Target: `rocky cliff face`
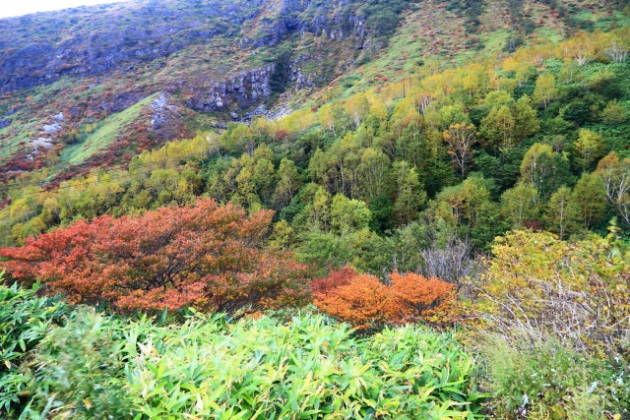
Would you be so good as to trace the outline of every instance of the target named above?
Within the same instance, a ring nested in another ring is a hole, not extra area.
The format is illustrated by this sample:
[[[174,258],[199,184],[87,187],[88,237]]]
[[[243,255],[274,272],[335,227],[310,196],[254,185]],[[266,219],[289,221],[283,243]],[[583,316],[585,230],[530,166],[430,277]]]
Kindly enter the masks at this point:
[[[330,0],[312,2],[314,1],[284,0],[279,18],[272,22],[268,22],[263,35],[255,39],[245,37],[240,43],[256,47],[271,46],[277,45],[287,33],[297,32],[301,35],[312,34],[319,37],[325,34],[328,38],[341,40],[353,35],[360,39],[366,38],[368,34],[365,28],[365,18],[361,16],[342,10],[343,6],[351,2]]]
[[[263,67],[236,73],[221,81],[207,81],[210,85],[197,86],[190,89],[195,92],[193,98],[186,102],[187,106],[197,111],[211,112],[227,110],[237,108],[244,110],[257,107],[272,95],[270,80],[276,69],[276,65],[272,64]],[[290,75],[289,80],[295,91],[315,87],[314,76],[302,72],[301,65],[314,58],[307,54],[291,61],[289,68]]]
[[[241,109],[246,109],[256,105],[271,95],[270,78],[273,73],[275,66],[270,65],[265,67],[248,71],[244,71],[232,76],[225,80],[217,82],[211,82],[210,87],[198,89],[194,97],[186,103],[188,106],[197,110],[209,112],[217,111],[231,108],[233,104],[237,104]]]
[[[132,70],[137,66],[165,57],[192,45],[202,44],[219,35],[228,36],[243,49],[275,46],[289,33],[325,35],[331,39],[344,39],[352,35],[361,41],[367,37],[363,17],[336,11],[344,2],[330,0],[317,2],[294,0],[281,0],[279,15],[263,21],[262,33],[254,40],[246,35],[238,37],[238,26],[257,18],[267,8],[275,7],[275,0],[230,1],[224,0],[171,1],[159,2],[146,0],[133,2],[131,6],[113,6],[100,14],[87,13],[74,9],[62,15],[52,13],[20,18],[0,20],[0,32],[8,38],[2,42],[0,53],[0,94],[54,82],[65,76],[78,77]],[[212,94],[218,99],[227,92],[233,91],[237,93],[236,103],[245,104],[253,98],[265,96],[265,88],[254,86],[265,78],[265,69],[258,69],[249,76],[238,74],[225,81],[219,81]],[[251,83],[253,88],[246,100],[239,83]],[[50,38],[36,34],[42,27],[49,30]],[[17,37],[24,25],[32,36]],[[126,25],[123,30],[109,20]],[[40,22],[55,21],[48,27]],[[119,18],[123,12],[125,19]]]
[[[300,0],[283,0],[280,14],[273,20],[263,21],[264,29],[255,40],[244,35],[239,41],[239,48],[244,49],[253,49],[276,46],[287,36],[293,34],[304,36],[311,34],[318,37],[325,35],[328,39],[341,41],[350,37],[356,39],[359,49],[363,46],[368,36],[365,26],[365,18],[357,14],[341,13],[340,7],[346,5],[347,1],[326,0],[317,2]],[[210,112],[233,108],[236,104],[241,110],[257,106],[272,94],[270,80],[277,66],[273,64],[266,66],[241,72],[232,75],[224,80],[214,82],[207,86],[195,89],[195,96],[186,103],[193,109]],[[302,66],[314,59],[313,55],[307,54],[293,58],[289,64],[289,83],[295,90],[316,87],[316,78],[310,74],[305,74],[302,70]],[[318,82],[326,79],[319,77]]]

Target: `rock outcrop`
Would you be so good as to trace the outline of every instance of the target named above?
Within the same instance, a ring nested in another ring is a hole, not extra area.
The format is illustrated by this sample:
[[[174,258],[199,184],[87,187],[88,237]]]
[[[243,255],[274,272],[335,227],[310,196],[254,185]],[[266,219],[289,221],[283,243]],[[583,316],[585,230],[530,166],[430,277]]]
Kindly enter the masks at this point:
[[[161,93],[149,106],[152,112],[150,123],[152,131],[160,131],[170,123],[178,118],[181,114],[178,106],[174,104],[168,96],[164,93]]]
[[[324,34],[329,38],[335,40],[341,40],[355,35],[360,41],[361,46],[368,34],[365,28],[365,17],[344,12],[335,9],[348,1],[338,1],[328,0],[315,2],[294,0],[284,0],[279,18],[268,23],[263,35],[253,39],[246,37],[240,41],[242,46],[265,47],[278,45],[286,33],[297,32],[301,35],[313,34],[319,37]],[[310,11],[307,17],[302,17],[301,12]]]
[[[270,79],[276,66],[271,65],[249,71],[243,71],[236,74],[223,81],[217,82],[211,82],[208,87],[200,87],[194,97],[187,102],[188,106],[196,110],[210,112],[229,109],[235,104],[242,109],[246,109],[259,104],[271,95]]]

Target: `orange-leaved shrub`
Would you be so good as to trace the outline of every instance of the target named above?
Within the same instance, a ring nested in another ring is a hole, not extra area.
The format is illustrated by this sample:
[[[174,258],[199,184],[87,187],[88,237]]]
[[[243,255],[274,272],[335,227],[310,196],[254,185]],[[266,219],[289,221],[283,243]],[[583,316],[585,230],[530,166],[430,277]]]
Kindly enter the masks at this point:
[[[315,295],[320,294],[325,294],[331,290],[343,285],[347,285],[353,278],[357,276],[357,273],[354,268],[347,266],[337,271],[331,272],[328,277],[320,279],[316,279],[312,281],[311,286],[312,290]]]
[[[315,294],[315,304],[320,310],[341,321],[347,322],[357,328],[363,330],[382,325],[388,322],[391,311],[392,297],[391,289],[374,276],[366,275],[356,275],[349,283],[328,290],[328,292]]]
[[[110,216],[102,216],[89,221],[81,220],[67,227],[26,240],[25,247],[0,249],[0,255],[9,260],[5,263],[8,274],[20,281],[40,280],[51,293],[62,292],[74,303],[95,303],[106,301],[119,312],[131,312],[137,310],[174,310],[187,306],[194,306],[207,311],[215,311],[233,314],[292,304],[307,296],[306,267],[295,262],[289,253],[264,250],[261,245],[272,219],[272,211],[260,211],[248,216],[242,208],[231,204],[220,206],[211,199],[199,199],[194,206],[161,208],[138,217],[126,216],[116,219]]]
[[[391,285],[384,284],[375,276],[363,274],[359,276],[352,268],[346,268],[341,271],[332,273],[328,278],[314,281],[312,287],[316,306],[325,313],[341,321],[347,322],[360,330],[375,329],[387,324],[397,325],[422,321],[443,326],[450,318],[452,304],[456,296],[456,291],[454,285],[435,278],[428,279],[421,275],[413,273],[400,274],[395,272],[390,275]]]
[[[413,273],[404,274],[392,273],[390,277],[392,282],[392,290],[395,306],[391,320],[396,323],[404,323],[422,321],[441,324],[451,317],[453,308],[452,304],[456,296],[456,290],[454,285],[434,277],[428,279],[421,275]]]

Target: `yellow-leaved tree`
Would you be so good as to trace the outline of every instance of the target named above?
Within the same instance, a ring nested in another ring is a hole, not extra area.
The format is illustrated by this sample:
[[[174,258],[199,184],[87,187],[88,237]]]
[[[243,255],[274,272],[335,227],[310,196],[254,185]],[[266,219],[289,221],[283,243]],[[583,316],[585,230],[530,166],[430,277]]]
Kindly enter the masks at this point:
[[[542,105],[545,109],[548,108],[552,101],[556,98],[558,94],[558,90],[555,85],[556,81],[554,75],[550,73],[546,73],[537,78],[533,96],[534,100]]]

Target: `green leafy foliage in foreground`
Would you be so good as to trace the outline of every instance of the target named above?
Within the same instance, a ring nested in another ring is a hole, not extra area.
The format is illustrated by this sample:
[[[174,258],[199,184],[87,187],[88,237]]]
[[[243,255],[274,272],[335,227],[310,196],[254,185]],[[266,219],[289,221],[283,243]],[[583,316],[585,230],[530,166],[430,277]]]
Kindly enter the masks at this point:
[[[501,335],[492,335],[480,340],[479,359],[485,367],[484,384],[491,390],[494,398],[489,404],[496,417],[506,419],[526,418],[535,420],[542,419],[595,420],[604,418],[619,419],[628,417],[628,404],[630,400],[630,391],[627,368],[621,359],[601,359],[586,353],[580,353],[566,343],[562,343],[554,337],[543,337],[533,342],[529,340],[519,340],[508,342]]]
[[[10,410],[12,406],[19,402],[19,396],[26,392],[27,382],[26,378],[20,374],[19,369],[26,357],[47,335],[50,331],[52,326],[62,324],[70,310],[59,298],[46,298],[33,299],[33,292],[25,290],[15,285],[11,287],[0,286],[0,415],[6,410]],[[2,280],[2,273],[0,273],[0,280]]]
[[[384,331],[368,338],[355,337],[345,324],[339,325],[321,316],[308,314],[298,315],[289,322],[269,317],[229,324],[219,317],[191,316],[182,324],[165,324],[143,318],[133,321],[96,313],[92,310],[80,308],[69,314],[66,324],[49,329],[38,346],[30,350],[19,368],[0,372],[0,415],[10,418],[58,418],[91,419],[95,418],[172,419],[185,418],[248,419],[328,418],[333,419],[363,418],[432,419],[473,418],[480,407],[481,396],[470,383],[475,370],[473,359],[457,345],[452,334],[441,334],[418,326]],[[46,306],[49,300],[34,297],[32,292],[19,292],[30,298],[11,306],[11,293],[18,289],[0,286],[0,315],[4,319],[9,311],[26,312],[29,308]],[[59,314],[50,309],[42,323],[52,323]],[[35,331],[41,331],[36,322],[28,326]],[[12,343],[2,342],[4,352]]]

